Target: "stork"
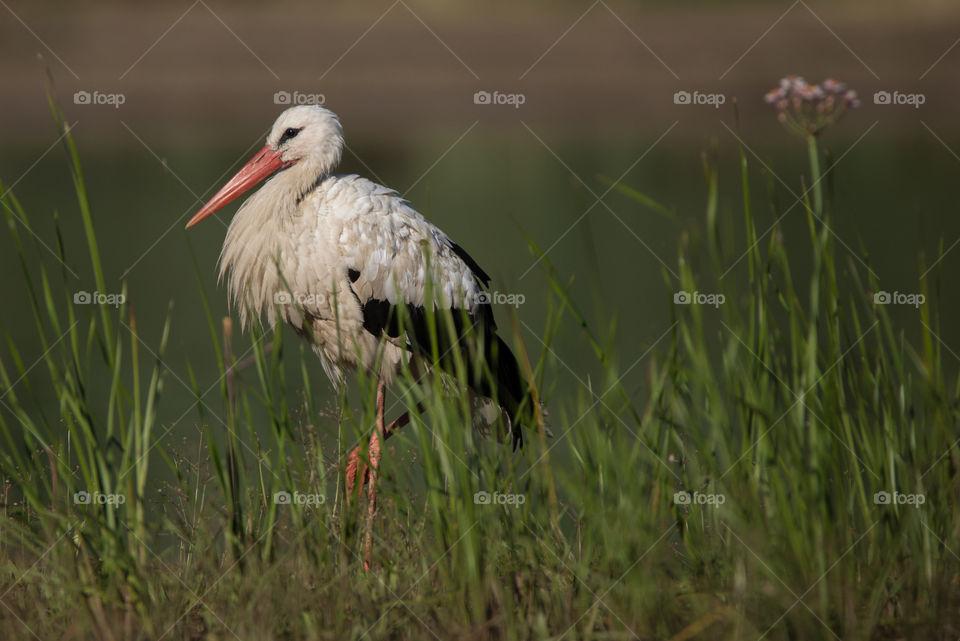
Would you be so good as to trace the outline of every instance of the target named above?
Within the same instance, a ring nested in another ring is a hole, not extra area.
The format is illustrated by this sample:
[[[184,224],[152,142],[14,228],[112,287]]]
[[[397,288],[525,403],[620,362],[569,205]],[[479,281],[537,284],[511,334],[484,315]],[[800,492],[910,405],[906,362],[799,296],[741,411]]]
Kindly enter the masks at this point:
[[[376,422],[364,459],[361,444],[349,453],[346,474],[347,496],[350,500],[359,479],[358,497],[367,487],[368,521],[364,566],[369,569],[381,443],[409,421],[408,413],[387,425],[384,420],[386,386],[406,364],[418,372],[452,372],[456,361],[466,363],[468,392],[481,399],[494,399],[515,448],[523,444],[522,426],[533,424],[536,401],[510,348],[499,338],[486,289],[491,279],[464,249],[419,213],[395,191],[356,175],[334,175],[345,142],[339,119],[332,111],[320,106],[294,106],[276,119],[263,148],[200,209],[186,226],[192,227],[266,179],[270,179],[242,204],[229,225],[220,258],[220,279],[227,281],[228,299],[237,310],[243,328],[254,319],[272,328],[282,319],[313,347],[334,387],[343,386],[346,372],[360,368],[376,376]]]

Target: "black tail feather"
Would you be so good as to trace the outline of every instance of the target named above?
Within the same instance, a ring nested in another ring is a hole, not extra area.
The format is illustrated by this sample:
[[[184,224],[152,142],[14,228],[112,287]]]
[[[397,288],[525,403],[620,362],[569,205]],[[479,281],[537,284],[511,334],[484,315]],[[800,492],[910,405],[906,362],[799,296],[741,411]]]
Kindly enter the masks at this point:
[[[467,361],[482,354],[483,363],[474,363],[467,384],[480,396],[494,398],[508,414],[514,450],[523,446],[522,428],[533,428],[536,418],[535,400],[516,358],[509,346],[496,334],[496,327],[490,308],[486,306],[478,319],[472,319],[462,312],[447,310],[449,317],[445,318],[441,312],[435,325],[439,368],[455,374],[458,357]],[[430,325],[426,311],[422,306],[395,306],[386,301],[371,299],[362,305],[364,329],[377,336],[399,337],[405,330],[409,341],[407,348],[433,360]]]
[[[522,427],[532,427],[535,414],[534,401],[517,360],[510,348],[499,336],[493,335],[486,341],[487,349],[486,358],[491,372],[496,380],[497,390],[497,400],[510,415],[514,450],[523,446]]]

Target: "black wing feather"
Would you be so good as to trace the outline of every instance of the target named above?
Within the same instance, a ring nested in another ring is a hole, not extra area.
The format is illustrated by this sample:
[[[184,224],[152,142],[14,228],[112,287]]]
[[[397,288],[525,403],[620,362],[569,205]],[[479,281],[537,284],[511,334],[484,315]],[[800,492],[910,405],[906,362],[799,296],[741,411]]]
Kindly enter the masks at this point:
[[[509,347],[497,334],[491,305],[482,304],[476,317],[464,313],[462,309],[449,310],[453,328],[452,336],[445,318],[437,324],[438,365],[447,372],[454,373],[457,359],[454,348],[458,349],[460,357],[470,363],[469,354],[480,351],[472,345],[480,344],[485,362],[493,378],[485,374],[481,368],[470,368],[468,384],[477,394],[490,398],[495,397],[511,416],[514,449],[523,446],[521,424],[530,422],[532,408],[518,362]],[[407,329],[407,349],[428,359],[432,359],[431,333],[426,308],[411,304],[395,305],[385,300],[374,298],[362,301],[351,286],[351,291],[361,307],[364,329],[379,338],[385,336],[396,339],[401,336],[403,327]],[[451,241],[451,247],[483,285],[487,285],[491,279],[464,250]],[[352,284],[361,276],[356,269],[349,269],[348,274]],[[434,310],[436,318],[442,310]],[[472,339],[463,341],[469,335]]]
[[[491,278],[467,252],[463,248],[453,241],[447,238],[448,244],[452,250],[470,269],[480,283],[485,286],[489,285]]]

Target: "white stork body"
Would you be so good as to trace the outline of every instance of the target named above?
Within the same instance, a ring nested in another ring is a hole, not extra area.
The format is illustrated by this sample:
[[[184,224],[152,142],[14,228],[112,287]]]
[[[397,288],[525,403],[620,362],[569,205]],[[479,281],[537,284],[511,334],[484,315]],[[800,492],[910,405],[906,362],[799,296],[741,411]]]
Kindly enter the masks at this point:
[[[381,338],[365,328],[364,306],[371,300],[423,308],[427,282],[428,251],[435,291],[433,304],[440,309],[464,308],[469,316],[477,316],[482,289],[477,277],[454,251],[453,241],[408,205],[397,193],[358,176],[324,176],[287,215],[278,215],[277,205],[285,188],[281,173],[245,202],[229,226],[221,258],[221,277],[227,274],[229,294],[245,326],[249,309],[273,327],[278,310],[285,322],[310,340],[332,381],[342,384],[344,370],[362,367],[371,372],[380,358],[379,374],[388,384],[404,358],[411,354],[400,339],[389,340],[378,356]]]
[[[515,446],[522,444],[521,423],[531,423],[535,404],[509,348],[497,335],[491,308],[481,296],[489,278],[464,250],[416,211],[394,191],[357,176],[334,176],[343,149],[343,133],[336,115],[321,106],[297,106],[284,111],[275,123],[265,145],[187,224],[194,225],[270,176],[270,180],[240,208],[229,227],[221,256],[221,278],[226,277],[230,296],[245,327],[252,314],[273,328],[279,317],[312,343],[333,383],[341,385],[345,370],[360,367],[377,375],[377,430],[370,438],[368,468],[359,447],[350,454],[347,470],[348,495],[359,475],[361,486],[369,481],[369,520],[372,527],[381,441],[406,423],[403,417],[386,426],[383,419],[385,386],[406,358],[424,360],[426,368],[450,369],[455,356],[468,363],[467,385],[477,396],[496,399]],[[372,533],[368,529],[365,566],[369,567]],[[432,353],[432,340],[438,341],[441,354]]]

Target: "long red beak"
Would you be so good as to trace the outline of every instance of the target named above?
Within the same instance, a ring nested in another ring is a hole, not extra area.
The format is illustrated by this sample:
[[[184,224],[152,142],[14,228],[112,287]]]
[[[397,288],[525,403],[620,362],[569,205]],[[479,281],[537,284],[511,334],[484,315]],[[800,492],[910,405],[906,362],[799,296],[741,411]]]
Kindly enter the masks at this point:
[[[284,162],[281,158],[281,154],[266,145],[223,186],[187,224],[186,228],[191,227],[231,202],[256,185],[283,167],[289,166],[293,162]]]

